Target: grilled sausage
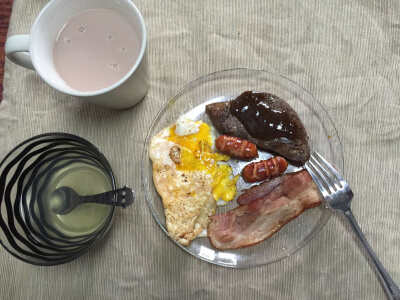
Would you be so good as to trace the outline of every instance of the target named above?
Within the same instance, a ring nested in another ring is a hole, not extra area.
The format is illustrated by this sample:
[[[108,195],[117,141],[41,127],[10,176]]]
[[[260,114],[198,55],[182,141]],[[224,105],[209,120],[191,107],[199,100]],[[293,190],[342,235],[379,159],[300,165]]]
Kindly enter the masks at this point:
[[[283,173],[286,169],[288,165],[287,161],[283,157],[277,156],[269,159],[251,163],[245,166],[242,172],[243,179],[247,182],[255,182],[273,178],[277,177]]]
[[[217,149],[221,152],[235,158],[242,159],[250,159],[254,158],[258,156],[256,145],[246,140],[235,137],[225,135],[221,135],[216,139],[215,144]]]

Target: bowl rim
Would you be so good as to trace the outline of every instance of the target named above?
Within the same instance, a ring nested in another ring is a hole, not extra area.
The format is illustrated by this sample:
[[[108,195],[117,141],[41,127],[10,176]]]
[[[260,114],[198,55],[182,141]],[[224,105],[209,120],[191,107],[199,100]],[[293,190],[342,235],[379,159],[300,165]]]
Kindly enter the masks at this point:
[[[291,79],[281,74],[260,69],[244,68],[230,68],[216,71],[200,76],[193,80],[186,82],[173,97],[170,97],[156,114],[148,129],[145,139],[142,154],[141,170],[142,184],[146,203],[153,217],[157,224],[170,240],[183,251],[200,260],[215,265],[235,269],[246,269],[263,266],[275,263],[293,255],[306,246],[325,226],[332,215],[332,211],[328,206],[323,203],[324,214],[312,231],[292,250],[277,258],[267,262],[257,263],[249,263],[244,266],[231,265],[227,263],[214,261],[201,256],[195,255],[186,247],[174,240],[169,234],[162,222],[158,217],[158,212],[156,212],[151,202],[151,197],[147,190],[147,179],[145,175],[146,163],[149,159],[148,154],[148,147],[151,136],[151,131],[168,108],[173,103],[188,90],[200,82],[204,81],[208,78],[225,73],[246,71],[257,72],[267,74],[287,81],[291,84],[300,89],[323,111],[327,118],[326,122],[333,128],[336,137],[341,150],[340,157],[340,165],[343,175],[345,175],[344,166],[343,145],[337,129],[333,121],[326,108],[307,90]],[[326,130],[324,122],[320,122]]]

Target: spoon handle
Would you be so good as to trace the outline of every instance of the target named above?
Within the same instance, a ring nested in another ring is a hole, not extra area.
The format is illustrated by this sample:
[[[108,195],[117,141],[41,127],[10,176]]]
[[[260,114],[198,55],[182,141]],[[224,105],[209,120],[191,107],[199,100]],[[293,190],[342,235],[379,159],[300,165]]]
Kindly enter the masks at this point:
[[[83,197],[83,202],[88,203],[97,203],[111,205],[116,206],[120,206],[124,208],[130,205],[134,202],[135,197],[133,192],[132,189],[128,188],[129,187],[125,187],[115,190],[106,192],[101,194],[86,196]]]

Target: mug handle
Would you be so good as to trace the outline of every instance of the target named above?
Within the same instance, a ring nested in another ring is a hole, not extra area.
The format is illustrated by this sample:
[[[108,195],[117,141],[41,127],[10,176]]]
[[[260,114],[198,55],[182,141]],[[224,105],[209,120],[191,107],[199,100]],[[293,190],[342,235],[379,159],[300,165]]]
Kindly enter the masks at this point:
[[[24,34],[22,35],[14,35],[7,38],[5,46],[5,50],[7,58],[11,60],[12,62],[29,69],[34,69],[29,53],[30,37],[29,35]]]

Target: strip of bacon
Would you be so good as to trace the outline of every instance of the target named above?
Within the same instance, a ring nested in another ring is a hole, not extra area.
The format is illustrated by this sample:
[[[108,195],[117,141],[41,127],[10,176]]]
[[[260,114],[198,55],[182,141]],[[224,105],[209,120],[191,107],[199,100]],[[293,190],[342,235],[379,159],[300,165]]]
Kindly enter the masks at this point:
[[[214,247],[221,250],[241,248],[256,244],[268,238],[278,231],[286,224],[307,209],[318,206],[321,202],[321,196],[316,186],[307,172],[304,170],[299,172],[287,174],[277,179],[262,184],[246,191],[245,194],[251,194],[251,196],[240,196],[243,200],[240,206],[225,213],[210,217],[211,221],[208,227],[208,236],[211,243]]]
[[[285,176],[280,176],[269,181],[265,181],[260,184],[254,186],[244,191],[243,192],[237,199],[238,204],[241,205],[249,204],[251,202],[257,199],[265,196],[268,194],[279,185],[281,184],[284,177]]]

